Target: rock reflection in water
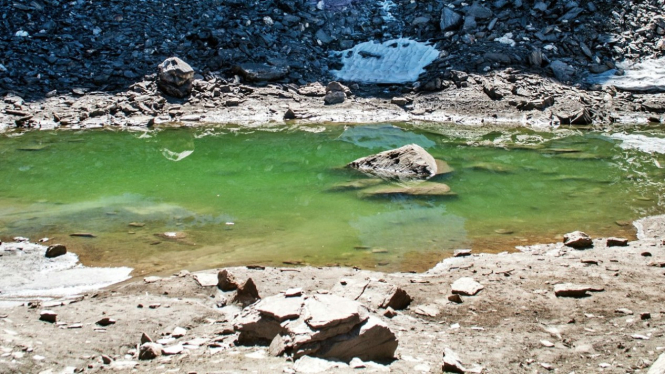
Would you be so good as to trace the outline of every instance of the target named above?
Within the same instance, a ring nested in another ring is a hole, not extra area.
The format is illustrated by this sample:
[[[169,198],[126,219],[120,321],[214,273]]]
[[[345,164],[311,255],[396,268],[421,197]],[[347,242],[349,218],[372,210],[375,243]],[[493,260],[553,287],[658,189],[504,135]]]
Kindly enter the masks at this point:
[[[413,250],[450,249],[460,247],[468,237],[464,226],[466,220],[462,217],[447,213],[445,206],[425,207],[414,204],[404,203],[404,209],[362,217],[350,222],[350,226],[358,231],[358,237],[362,245],[369,248],[382,248],[390,250],[393,255],[393,251],[406,252]]]
[[[338,140],[350,143],[363,148],[374,149],[386,149],[397,148],[409,144],[417,144],[424,148],[433,147],[437,144],[423,135],[414,133],[389,124],[381,124],[377,125],[357,126],[350,126],[346,127],[343,133],[339,136]]]

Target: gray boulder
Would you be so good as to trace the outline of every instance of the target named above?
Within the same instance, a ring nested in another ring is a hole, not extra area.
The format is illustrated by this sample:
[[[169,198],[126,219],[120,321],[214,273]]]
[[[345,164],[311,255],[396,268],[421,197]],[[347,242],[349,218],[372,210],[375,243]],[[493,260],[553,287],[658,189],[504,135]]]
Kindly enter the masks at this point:
[[[459,26],[462,20],[462,16],[449,8],[444,6],[441,15],[440,21],[440,25],[441,31],[447,31],[455,28]]]
[[[559,81],[564,82],[568,82],[572,80],[576,72],[575,68],[560,60],[556,60],[551,63],[549,67],[552,71],[554,75]]]
[[[234,67],[234,71],[239,74],[248,81],[254,82],[267,81],[273,81],[281,79],[289,73],[288,67],[273,66],[262,63],[244,63]]]
[[[652,365],[647,373],[648,374],[665,374],[665,353],[662,353],[658,358]]]
[[[185,97],[190,94],[194,77],[194,71],[191,66],[176,56],[167,59],[158,66],[158,76],[157,85],[162,91],[168,95],[180,98]]]
[[[139,355],[139,360],[150,360],[154,359],[163,354],[163,346],[160,344],[149,342],[144,343],[140,346]]]
[[[411,144],[395,149],[386,151],[373,155],[357,159],[346,166],[354,169],[383,178],[406,180],[419,179],[428,179],[437,174],[437,164],[434,158],[430,154],[417,144]]]

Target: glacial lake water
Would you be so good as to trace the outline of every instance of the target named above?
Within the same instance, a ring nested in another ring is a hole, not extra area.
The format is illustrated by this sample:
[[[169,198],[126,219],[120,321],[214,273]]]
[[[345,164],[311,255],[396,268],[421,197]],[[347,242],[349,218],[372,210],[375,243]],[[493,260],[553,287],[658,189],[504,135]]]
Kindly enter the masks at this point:
[[[48,243],[63,243],[89,266],[131,266],[137,275],[240,265],[340,265],[392,271],[425,270],[451,254],[454,249],[470,248],[477,252],[513,251],[515,246],[557,241],[567,232],[580,229],[593,236],[635,236],[630,220],[665,211],[663,200],[665,152],[665,132],[658,128],[614,134],[563,129],[547,132],[519,129],[470,128],[435,124],[385,124],[361,126],[325,125],[248,128],[229,126],[159,129],[148,131],[36,131],[0,135],[0,239],[24,236],[34,241],[47,236]],[[343,166],[354,159],[411,143],[419,144],[454,170],[432,180],[449,185],[455,195],[434,197],[398,195],[369,197],[360,190],[334,188],[344,183],[369,178]],[[95,237],[69,235],[82,232]]]

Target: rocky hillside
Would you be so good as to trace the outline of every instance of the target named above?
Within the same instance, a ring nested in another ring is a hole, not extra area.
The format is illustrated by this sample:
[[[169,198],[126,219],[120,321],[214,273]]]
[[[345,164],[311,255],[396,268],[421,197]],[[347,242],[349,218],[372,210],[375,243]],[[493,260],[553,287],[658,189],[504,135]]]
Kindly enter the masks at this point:
[[[431,90],[446,88],[445,81],[452,79],[451,70],[479,73],[510,67],[556,77],[561,81],[576,82],[588,71],[599,72],[612,68],[617,61],[662,56],[665,52],[665,0],[623,1],[598,0],[559,1],[500,0],[471,3],[461,1],[409,0],[368,1],[364,0],[206,0],[179,2],[156,0],[65,1],[61,0],[13,0],[0,4],[0,92],[17,91],[30,97],[82,88],[112,91],[122,89],[154,72],[157,65],[167,57],[175,55],[187,60],[199,73],[219,72],[228,79],[232,79],[235,65],[245,62],[256,62],[289,69],[279,81],[300,84],[331,78],[329,70],[340,67],[340,55],[332,52],[348,49],[360,42],[390,40],[401,36],[432,43],[441,53],[418,85]]]

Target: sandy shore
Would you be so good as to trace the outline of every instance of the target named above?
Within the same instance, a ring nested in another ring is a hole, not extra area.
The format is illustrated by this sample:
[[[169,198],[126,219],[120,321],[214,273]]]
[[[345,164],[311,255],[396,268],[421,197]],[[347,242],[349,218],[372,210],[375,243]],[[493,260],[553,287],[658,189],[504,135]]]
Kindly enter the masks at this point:
[[[522,252],[507,254],[481,254],[447,259],[425,273],[383,273],[347,268],[228,268],[240,281],[252,277],[262,298],[296,287],[302,288],[305,295],[340,293],[340,284],[351,285],[372,280],[392,284],[405,290],[414,300],[391,318],[365,298],[358,298],[396,334],[399,343],[393,363],[380,365],[368,364],[362,369],[353,369],[341,362],[326,372],[441,372],[442,353],[447,347],[457,353],[468,372],[509,373],[575,372],[644,373],[665,349],[665,297],[662,292],[665,261],[665,215],[636,221],[639,239],[625,246],[607,247],[605,238],[595,238],[591,249],[577,250],[558,243],[521,248]],[[181,272],[170,277],[137,279],[98,291],[92,291],[0,309],[0,372],[98,372],[112,368],[124,372],[251,372],[264,373],[287,372],[311,372],[312,368],[283,357],[270,357],[266,346],[238,346],[234,326],[242,309],[231,301],[235,291],[223,292],[216,287],[216,269],[197,273]],[[165,346],[183,344],[183,353],[161,356],[153,360],[138,360],[137,349],[143,331],[155,340],[166,338]],[[462,303],[449,301],[452,282],[463,277],[471,277],[484,287],[476,296],[461,296]],[[579,298],[555,296],[556,284],[585,285],[596,291]],[[39,314],[48,309],[57,314],[57,323],[41,322]],[[177,338],[172,336],[176,327],[185,328],[185,335]],[[113,324],[104,323],[103,318],[115,320]]]

